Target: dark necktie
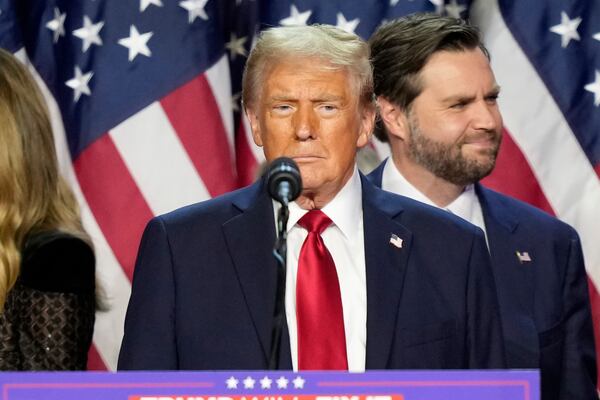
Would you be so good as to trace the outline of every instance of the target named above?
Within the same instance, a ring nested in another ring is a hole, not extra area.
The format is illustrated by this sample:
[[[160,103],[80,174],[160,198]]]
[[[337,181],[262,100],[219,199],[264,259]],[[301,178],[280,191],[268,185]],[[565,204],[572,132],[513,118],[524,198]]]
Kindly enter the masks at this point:
[[[321,210],[312,210],[307,213],[298,221],[298,225],[308,230],[308,235],[301,248],[298,265],[298,271],[296,287],[296,306],[298,338],[298,370],[348,370],[342,306],[339,283],[334,262],[322,239],[321,234],[332,222]]]

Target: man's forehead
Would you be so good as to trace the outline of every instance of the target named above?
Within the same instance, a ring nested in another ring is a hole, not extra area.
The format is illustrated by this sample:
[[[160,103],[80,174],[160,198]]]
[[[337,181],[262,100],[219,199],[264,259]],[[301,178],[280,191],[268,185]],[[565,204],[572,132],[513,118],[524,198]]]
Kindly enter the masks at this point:
[[[433,54],[422,69],[419,75],[420,83],[423,91],[432,90],[443,92],[451,91],[472,89],[476,87],[489,91],[499,90],[499,88],[492,70],[488,59],[478,47],[477,49],[461,51],[440,51]]]
[[[336,65],[320,57],[302,56],[290,56],[279,59],[272,60],[265,69],[264,74],[264,80],[267,81],[275,76],[284,75],[302,76],[309,77],[319,74],[336,75],[343,76],[347,79],[349,75],[347,67]]]
[[[331,65],[322,62],[319,64],[309,64],[299,65],[292,62],[280,62],[271,67],[265,76],[263,90],[263,94],[270,98],[279,98],[293,95],[306,95],[331,98],[332,99],[344,97],[350,91],[352,82],[346,69],[340,68],[333,69]]]

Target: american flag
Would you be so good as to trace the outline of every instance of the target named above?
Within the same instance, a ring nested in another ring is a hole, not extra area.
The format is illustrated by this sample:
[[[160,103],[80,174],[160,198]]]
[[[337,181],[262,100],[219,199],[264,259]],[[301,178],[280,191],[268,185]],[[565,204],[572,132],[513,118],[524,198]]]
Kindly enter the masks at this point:
[[[84,223],[96,246],[98,273],[110,310],[98,312],[89,368],[115,370],[137,247],[144,225],[153,216],[187,204],[207,199],[251,182],[263,157],[250,138],[248,126],[240,111],[241,72],[256,33],[268,26],[329,23],[367,38],[381,22],[413,12],[428,11],[468,18],[482,29],[502,92],[500,100],[505,122],[505,137],[495,172],[484,183],[536,205],[575,226],[582,238],[595,312],[596,327],[600,322],[600,246],[597,242],[600,232],[600,1],[520,0],[338,0],[0,0],[0,46],[11,50],[30,65],[47,98],[53,119],[61,171],[69,180],[81,204]],[[385,145],[375,142],[374,147],[382,159],[389,153]]]

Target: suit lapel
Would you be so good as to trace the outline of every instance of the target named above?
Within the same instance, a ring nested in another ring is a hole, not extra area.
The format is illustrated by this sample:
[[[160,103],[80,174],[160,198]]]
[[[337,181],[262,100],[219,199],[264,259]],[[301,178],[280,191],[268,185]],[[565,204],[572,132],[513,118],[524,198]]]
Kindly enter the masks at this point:
[[[400,207],[393,208],[385,199],[386,194],[363,179],[363,212],[367,291],[367,326],[366,369],[383,369],[387,367],[389,357],[397,323],[397,317],[406,269],[412,241],[412,233],[392,219],[403,211]],[[402,242],[397,241],[392,235],[396,235]]]
[[[537,331],[533,317],[534,313],[534,290],[533,281],[535,270],[535,259],[524,263],[520,262],[516,251],[533,251],[524,247],[517,232],[519,221],[509,207],[502,202],[500,198],[491,191],[478,184],[476,189],[482,208],[494,274],[502,317],[503,328],[505,337],[508,362],[511,367],[537,367],[528,360],[536,360],[539,355],[535,354],[522,357],[538,347]]]
[[[496,198],[492,192],[478,184],[476,189],[482,209],[494,272],[497,282],[501,289],[513,288],[507,293],[514,293],[515,286],[520,286],[519,294],[531,293],[533,288],[528,287],[530,280],[525,274],[532,269],[530,264],[521,264],[516,252],[527,250],[520,247],[519,238],[516,232],[519,224],[517,218],[508,207]],[[524,308],[530,308],[530,296],[513,298],[521,303],[519,307]]]
[[[270,350],[276,285],[276,271],[277,265],[273,256],[272,251],[275,241],[275,226],[272,202],[265,190],[262,190],[262,181],[252,186],[250,195],[233,202],[233,206],[239,208],[240,214],[229,220],[222,226],[231,258],[251,317],[265,356],[265,368]],[[289,352],[289,344],[284,339],[288,334],[283,334],[281,352]]]

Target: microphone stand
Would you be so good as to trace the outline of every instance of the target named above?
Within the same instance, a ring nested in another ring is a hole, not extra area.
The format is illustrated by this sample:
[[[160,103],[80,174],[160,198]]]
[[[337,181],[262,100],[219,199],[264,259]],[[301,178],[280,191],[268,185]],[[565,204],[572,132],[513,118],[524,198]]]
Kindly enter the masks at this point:
[[[273,254],[277,261],[277,284],[275,305],[274,312],[274,323],[272,333],[271,348],[268,369],[273,370],[278,369],[281,344],[281,339],[285,318],[285,301],[286,279],[287,251],[287,222],[289,217],[288,202],[285,197],[281,203],[282,205],[278,212],[277,230],[278,234],[276,242],[273,250]]]

